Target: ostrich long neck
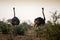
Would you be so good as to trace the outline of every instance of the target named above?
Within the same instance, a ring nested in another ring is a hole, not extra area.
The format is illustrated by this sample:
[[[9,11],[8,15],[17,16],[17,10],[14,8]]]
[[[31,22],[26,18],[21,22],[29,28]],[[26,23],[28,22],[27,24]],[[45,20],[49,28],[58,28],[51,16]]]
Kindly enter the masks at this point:
[[[13,8],[14,14],[14,18],[15,16],[15,8]]]
[[[44,19],[45,20],[44,9],[43,7],[42,10],[42,11]]]

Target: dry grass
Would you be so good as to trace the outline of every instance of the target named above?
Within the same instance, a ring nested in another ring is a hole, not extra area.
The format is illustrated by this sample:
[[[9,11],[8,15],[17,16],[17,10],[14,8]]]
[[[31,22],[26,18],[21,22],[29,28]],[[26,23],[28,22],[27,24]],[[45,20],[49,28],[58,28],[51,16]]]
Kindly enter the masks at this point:
[[[7,34],[0,34],[0,40],[39,40],[42,39],[38,37],[34,37],[24,36],[18,36],[20,35],[16,36],[12,36],[11,34],[11,36]],[[42,40],[45,40],[43,37]],[[13,39],[11,39],[11,38],[12,38]]]

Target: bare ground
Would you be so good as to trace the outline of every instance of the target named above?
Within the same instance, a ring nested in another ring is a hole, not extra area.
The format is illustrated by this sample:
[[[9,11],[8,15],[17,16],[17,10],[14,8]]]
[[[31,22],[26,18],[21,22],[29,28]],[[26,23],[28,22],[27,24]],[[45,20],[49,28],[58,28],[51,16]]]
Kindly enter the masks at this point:
[[[5,34],[0,34],[0,40],[47,40],[44,38],[39,37],[35,37],[23,36],[18,36],[20,35],[16,36]]]

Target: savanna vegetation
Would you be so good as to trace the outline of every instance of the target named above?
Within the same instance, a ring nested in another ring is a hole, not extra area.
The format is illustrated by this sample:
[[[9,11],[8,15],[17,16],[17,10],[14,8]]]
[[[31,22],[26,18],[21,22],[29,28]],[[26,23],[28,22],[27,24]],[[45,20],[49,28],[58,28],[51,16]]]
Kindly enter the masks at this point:
[[[47,40],[60,40],[60,21],[58,21],[60,18],[60,14],[58,14],[58,16],[56,11],[52,16],[53,17],[51,17],[53,21],[47,21],[47,22],[44,26],[40,26],[37,28],[32,28],[34,27],[29,24],[25,22],[22,23],[18,25],[13,26],[13,25],[6,23],[2,21],[0,21],[0,34],[6,34],[10,35],[10,34],[18,36],[17,35],[23,36],[27,36],[34,37],[45,38]],[[41,40],[42,40],[43,39],[41,39]]]

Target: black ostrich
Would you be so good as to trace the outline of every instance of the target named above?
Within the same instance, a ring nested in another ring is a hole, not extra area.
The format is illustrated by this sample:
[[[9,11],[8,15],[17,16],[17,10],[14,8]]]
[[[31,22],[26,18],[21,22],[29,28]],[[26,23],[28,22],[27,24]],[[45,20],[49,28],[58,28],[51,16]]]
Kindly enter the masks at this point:
[[[14,17],[12,19],[11,24],[13,25],[17,25],[21,22],[19,20],[15,15],[15,8],[13,8],[14,13]]]
[[[34,20],[34,27],[37,27],[45,24],[45,19],[46,21],[44,13],[44,8],[42,8],[42,13],[44,18],[39,17]]]

